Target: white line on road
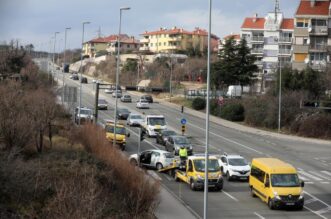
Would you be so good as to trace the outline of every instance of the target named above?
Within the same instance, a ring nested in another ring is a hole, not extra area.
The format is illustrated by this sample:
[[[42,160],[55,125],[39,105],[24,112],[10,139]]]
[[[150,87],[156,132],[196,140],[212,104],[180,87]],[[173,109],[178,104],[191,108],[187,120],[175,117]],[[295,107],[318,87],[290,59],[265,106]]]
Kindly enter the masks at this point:
[[[309,178],[313,179],[317,181],[321,181],[322,179],[318,177],[304,171],[298,171],[300,176],[301,174],[304,175]]]
[[[223,139],[227,141],[235,144],[245,148],[253,151],[259,154],[263,154],[263,153],[259,151],[247,146],[232,140],[222,136],[213,132],[210,132],[210,134],[215,135],[215,136]],[[206,130],[198,126],[191,123],[186,123],[201,130]]]
[[[320,171],[323,173],[327,175],[331,176],[331,173],[327,171]]]
[[[239,200],[233,196],[223,190],[222,191],[223,193],[232,199],[237,202],[239,202]]]
[[[331,206],[326,203],[323,201],[319,199],[315,196],[305,191],[303,193],[307,194],[309,196],[313,199],[323,204],[329,208],[331,208]],[[320,213],[318,212],[320,211],[315,211],[305,205],[304,208],[305,208],[315,214],[324,219],[328,219],[328,218],[324,216]]]
[[[256,212],[253,213],[257,216],[257,217],[261,219],[266,219],[264,217]]]
[[[314,174],[319,177],[327,180],[331,180],[331,178],[328,177],[321,174],[316,171],[308,171],[312,174]]]

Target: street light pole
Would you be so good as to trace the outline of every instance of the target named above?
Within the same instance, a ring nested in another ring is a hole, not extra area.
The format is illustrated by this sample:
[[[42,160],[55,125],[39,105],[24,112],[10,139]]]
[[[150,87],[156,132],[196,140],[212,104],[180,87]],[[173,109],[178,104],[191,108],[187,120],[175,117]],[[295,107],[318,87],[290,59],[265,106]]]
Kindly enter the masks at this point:
[[[130,7],[124,7],[120,8],[120,14],[119,25],[119,29],[117,41],[117,59],[116,76],[116,82],[115,89],[116,93],[115,98],[115,102],[114,119],[114,133],[113,146],[117,145],[116,144],[116,138],[117,120],[117,114],[118,96],[118,89],[119,73],[120,55],[120,41],[121,27],[121,23],[122,11],[125,10],[130,10]]]
[[[210,102],[209,98],[210,92],[210,66],[211,38],[211,18],[212,0],[209,0],[209,9],[208,30],[208,45],[207,66],[207,90],[206,111],[206,137],[205,158],[205,172],[204,193],[204,219],[207,219],[208,205],[208,172],[209,144],[209,110],[210,106],[209,102]]]
[[[68,30],[72,29],[68,27],[69,28],[65,28],[65,33],[64,48],[64,54],[63,61],[64,65],[63,63],[62,78],[63,85],[62,88],[62,106],[64,103],[64,93],[65,83],[64,70],[66,63],[66,51],[67,35],[67,30]]]
[[[81,108],[82,92],[82,67],[83,53],[84,37],[84,28],[85,24],[90,24],[90,22],[83,22],[82,25],[82,49],[81,53],[80,68],[79,67],[80,73],[80,88],[79,103],[78,116],[79,114],[78,118],[78,122],[79,126],[81,123],[80,119],[81,120],[80,116],[81,112]]]
[[[281,97],[282,93],[281,89],[282,81],[282,71],[281,60],[279,57],[279,99],[278,114],[278,131],[280,134],[281,128]]]
[[[169,101],[171,102],[172,92],[172,80],[173,66],[172,59],[171,55],[173,54],[170,54],[170,78],[169,87],[170,97]]]
[[[53,64],[52,67],[53,65],[52,71],[54,77],[55,62],[55,54],[56,40],[56,35],[60,33],[59,32],[55,32],[54,35],[54,40],[53,55]],[[53,78],[52,80],[52,85],[53,83]]]

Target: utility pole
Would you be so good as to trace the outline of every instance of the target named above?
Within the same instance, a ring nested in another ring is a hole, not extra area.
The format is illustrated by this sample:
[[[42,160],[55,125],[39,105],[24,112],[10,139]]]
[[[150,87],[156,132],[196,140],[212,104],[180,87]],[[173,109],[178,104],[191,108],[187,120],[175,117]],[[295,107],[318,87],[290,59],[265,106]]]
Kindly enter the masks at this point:
[[[62,106],[64,103],[64,97],[65,83],[65,79],[64,74],[66,63],[66,52],[67,36],[67,30],[69,30],[72,28],[65,28],[65,34],[64,49],[63,65],[62,76],[62,83],[63,81],[62,88]]]

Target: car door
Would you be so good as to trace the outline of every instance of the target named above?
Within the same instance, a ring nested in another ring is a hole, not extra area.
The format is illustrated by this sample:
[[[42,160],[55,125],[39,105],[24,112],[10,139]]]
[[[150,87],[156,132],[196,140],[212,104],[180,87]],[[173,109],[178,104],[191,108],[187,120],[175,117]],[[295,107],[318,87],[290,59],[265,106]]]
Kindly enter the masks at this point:
[[[150,166],[155,167],[156,167],[156,165],[159,161],[160,157],[160,153],[158,152],[152,152],[151,157],[151,161]]]
[[[187,179],[189,184],[190,183],[190,179],[193,178],[194,178],[194,173],[193,164],[192,160],[188,160],[187,167],[187,172],[186,170],[187,174]]]
[[[151,162],[151,151],[146,151],[142,153],[140,157],[140,165],[143,166],[150,166]]]
[[[173,152],[174,148],[174,141],[172,137],[169,137],[167,143],[168,147],[168,151]]]
[[[222,156],[221,158],[221,162],[222,174],[225,174],[228,170],[228,163],[226,157]]]

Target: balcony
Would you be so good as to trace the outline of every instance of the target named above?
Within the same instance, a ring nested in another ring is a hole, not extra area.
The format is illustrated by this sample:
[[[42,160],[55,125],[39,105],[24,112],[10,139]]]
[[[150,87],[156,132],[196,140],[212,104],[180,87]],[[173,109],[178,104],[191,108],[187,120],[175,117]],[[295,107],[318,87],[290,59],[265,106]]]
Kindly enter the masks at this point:
[[[150,39],[146,38],[142,38],[144,39],[140,39],[140,43],[144,43],[148,44],[150,41]]]
[[[291,55],[292,53],[293,52],[289,49],[279,49],[279,55]]]
[[[327,66],[325,61],[310,61],[309,66],[313,69],[319,71],[325,71]]]
[[[259,42],[264,43],[264,36],[252,36],[251,38],[251,42]]]
[[[310,35],[314,35],[327,36],[328,34],[328,27],[326,26],[312,26],[311,28]]]
[[[309,36],[308,28],[299,28],[295,27],[294,30],[294,36]]]
[[[293,61],[292,64],[292,68],[295,69],[300,70],[298,71],[303,70],[307,67],[307,64],[303,62],[297,62]]]
[[[321,45],[310,45],[309,47],[309,51],[312,52],[327,52],[327,45],[323,44],[319,44]]]
[[[168,41],[177,42],[177,41],[181,41],[182,39],[182,37],[178,36],[180,37],[169,37]]]
[[[260,49],[253,48],[251,51],[251,54],[258,55],[263,55],[263,49],[262,48]]]
[[[292,42],[292,38],[290,37],[280,37],[279,39],[279,43],[282,44],[288,44],[286,43],[291,44]]]
[[[308,53],[309,47],[308,45],[293,45],[293,52],[296,53]]]

